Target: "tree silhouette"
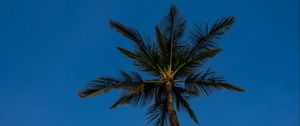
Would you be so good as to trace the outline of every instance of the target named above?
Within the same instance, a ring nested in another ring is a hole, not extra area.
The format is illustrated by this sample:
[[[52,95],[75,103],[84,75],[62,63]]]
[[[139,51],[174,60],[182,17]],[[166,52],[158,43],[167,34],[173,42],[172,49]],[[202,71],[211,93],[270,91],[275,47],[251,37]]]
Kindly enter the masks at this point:
[[[127,38],[133,41],[135,45],[133,50],[129,50],[119,47],[116,48],[123,54],[133,60],[135,66],[142,71],[150,73],[154,79],[144,79],[136,72],[131,72],[119,71],[118,77],[100,77],[90,82],[87,87],[79,92],[79,96],[83,98],[107,92],[114,89],[118,89],[122,91],[122,96],[109,108],[115,108],[120,105],[125,104],[131,104],[137,106],[144,106],[148,107],[146,114],[147,120],[155,125],[163,126],[168,123],[172,126],[179,126],[176,111],[183,111],[188,113],[190,117],[194,122],[199,123],[196,115],[190,107],[188,101],[189,99],[197,97],[210,95],[215,89],[227,89],[241,92],[245,90],[230,84],[214,72],[210,70],[199,69],[208,59],[213,57],[218,54],[221,50],[216,44],[216,40],[227,31],[231,28],[234,22],[234,18],[230,16],[219,19],[211,25],[207,24],[203,25],[198,24],[194,26],[188,37],[183,38],[186,27],[186,21],[178,12],[175,6],[172,6],[167,14],[160,23],[155,28],[156,37],[155,42],[150,42],[146,39],[136,30],[132,28],[115,21],[109,22],[112,28]]]

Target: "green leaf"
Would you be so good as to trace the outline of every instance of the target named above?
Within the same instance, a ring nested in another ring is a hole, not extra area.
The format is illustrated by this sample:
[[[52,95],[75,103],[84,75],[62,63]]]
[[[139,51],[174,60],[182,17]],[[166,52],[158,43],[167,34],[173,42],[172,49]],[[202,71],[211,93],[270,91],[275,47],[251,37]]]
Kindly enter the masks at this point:
[[[194,92],[198,92],[202,94],[209,95],[211,94],[213,90],[220,89],[226,89],[234,91],[241,92],[245,91],[245,90],[236,86],[229,84],[221,77],[216,74],[216,73],[209,70],[208,70],[205,72],[196,73],[189,75],[185,81],[185,87],[186,89]]]

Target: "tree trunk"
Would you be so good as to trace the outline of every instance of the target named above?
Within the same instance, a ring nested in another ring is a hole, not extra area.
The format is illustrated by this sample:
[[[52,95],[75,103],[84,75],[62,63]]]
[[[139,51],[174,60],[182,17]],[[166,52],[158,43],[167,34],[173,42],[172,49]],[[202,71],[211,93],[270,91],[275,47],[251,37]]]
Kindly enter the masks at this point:
[[[166,84],[167,101],[167,105],[169,120],[170,126],[179,126],[179,124],[176,113],[174,106],[173,96],[172,89],[173,83],[169,81]]]

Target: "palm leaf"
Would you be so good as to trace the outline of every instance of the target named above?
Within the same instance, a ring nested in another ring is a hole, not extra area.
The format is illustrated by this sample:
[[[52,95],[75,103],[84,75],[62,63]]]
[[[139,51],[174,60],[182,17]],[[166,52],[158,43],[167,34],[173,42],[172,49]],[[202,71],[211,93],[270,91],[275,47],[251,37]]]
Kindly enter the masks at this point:
[[[154,126],[163,126],[168,124],[168,113],[166,100],[161,101],[163,102],[155,103],[149,107],[147,112],[146,113],[146,120],[148,120],[148,122],[153,123]]]
[[[184,18],[180,15],[179,15],[177,10],[175,6],[171,6],[170,10],[168,13],[161,22],[156,28],[156,36],[158,45],[162,56],[165,58],[164,63],[169,65],[169,69],[170,71],[172,64],[173,60],[177,59],[174,57],[177,55],[178,51],[181,46],[180,41],[184,33],[186,22]]]
[[[85,89],[84,89],[79,92],[79,96],[82,97],[94,96],[100,93],[108,92],[109,91],[113,89],[128,89],[136,87],[137,84],[144,83],[142,79],[138,73],[134,72],[128,73],[123,71],[119,71],[119,77],[100,77],[90,82]]]
[[[140,84],[136,84],[136,86],[132,86],[123,91],[123,95],[110,107],[111,109],[115,108],[120,105],[125,104],[130,104],[136,106],[140,105],[143,106],[144,106],[152,102],[154,102],[153,101],[155,97],[155,92],[158,90],[159,86],[158,84],[152,83],[138,83]]]
[[[194,30],[191,34],[190,36],[190,40],[193,44],[189,47],[188,51],[180,51],[183,52],[183,55],[179,55],[178,60],[179,61],[180,61],[177,66],[175,71],[178,73],[176,73],[177,75],[175,76],[183,76],[187,74],[189,74],[194,71],[195,68],[202,66],[205,61],[209,58],[211,58],[218,54],[221,50],[221,49],[217,47],[216,43],[216,39],[220,37],[219,36],[223,35],[226,31],[230,29],[234,22],[234,18],[232,17],[224,17],[224,18],[217,20],[210,28],[207,23],[203,26],[199,25],[195,25]]]
[[[213,48],[216,48],[216,39],[217,39],[227,31],[231,28],[234,22],[234,18],[230,16],[229,17],[225,17],[218,20],[210,27],[206,23],[204,26],[197,24],[199,25],[195,25],[194,30],[191,34],[190,37],[192,44],[189,54],[190,56],[195,55],[196,55],[202,51],[205,50]]]
[[[90,96],[94,96],[100,93],[103,93],[115,88],[120,87],[121,84],[122,86],[122,81],[119,80],[115,78],[111,77],[101,77],[97,78],[97,79],[90,82],[85,89],[80,90],[78,95],[83,98]]]
[[[187,111],[190,117],[195,123],[199,124],[199,122],[197,118],[197,117],[193,111],[190,107],[188,102],[186,100],[183,95],[188,94],[193,94],[191,95],[195,96],[195,94],[190,92],[191,91],[188,91],[179,87],[174,87],[173,92],[175,97],[177,110],[181,110],[182,109],[186,111],[186,113]]]
[[[175,72],[174,71],[175,77],[180,76],[178,77],[184,76],[188,74],[190,74],[197,68],[203,65],[208,59],[213,57],[217,55],[220,51],[221,53],[221,49],[217,48],[211,48],[213,49],[206,50],[201,52],[196,55],[186,57],[182,56],[180,62],[181,60],[180,65],[175,65],[177,66]]]
[[[154,73],[156,74],[159,75],[162,73],[160,66],[157,62],[158,58],[158,53],[156,49],[157,47],[152,44],[145,44],[144,40],[141,34],[136,30],[132,28],[125,26],[124,25],[120,23],[115,21],[111,21],[110,23],[111,27],[120,33],[134,42],[136,46],[135,52],[129,51],[125,49],[118,47],[119,51],[135,61],[138,61],[136,64],[140,65],[139,66],[149,67],[150,66],[156,69],[148,69],[145,71]],[[141,61],[146,62],[148,63],[141,63]],[[140,59],[138,60],[137,60],[137,56]],[[142,70],[145,70],[143,67],[142,68]]]
[[[188,90],[202,94],[209,95],[211,94],[213,90],[220,89],[226,89],[234,91],[242,92],[246,90],[243,89],[227,83],[223,78],[217,75],[216,74],[216,73],[209,70],[206,71],[206,72],[191,74],[190,77],[189,75],[185,81],[185,88]]]

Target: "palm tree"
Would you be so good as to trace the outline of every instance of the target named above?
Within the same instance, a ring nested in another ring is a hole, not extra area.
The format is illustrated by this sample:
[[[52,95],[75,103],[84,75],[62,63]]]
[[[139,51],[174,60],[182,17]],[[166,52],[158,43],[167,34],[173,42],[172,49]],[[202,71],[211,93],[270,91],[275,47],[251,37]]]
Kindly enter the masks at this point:
[[[211,25],[195,25],[193,30],[187,38],[183,38],[184,33],[186,26],[186,20],[178,14],[176,7],[172,6],[167,14],[160,23],[155,28],[156,37],[155,42],[149,42],[149,39],[145,39],[138,31],[132,28],[115,21],[109,22],[112,28],[134,42],[135,46],[134,50],[129,50],[119,47],[116,48],[123,54],[133,60],[135,66],[140,70],[151,74],[154,79],[144,79],[136,72],[131,72],[119,71],[118,77],[100,77],[90,82],[87,87],[79,92],[79,96],[83,98],[107,92],[114,89],[118,89],[122,91],[122,96],[109,108],[115,108],[120,105],[127,104],[131,104],[137,106],[145,106],[149,107],[146,113],[146,119],[155,125],[163,126],[168,123],[172,126],[179,126],[179,124],[176,111],[183,111],[188,113],[190,117],[194,122],[198,123],[198,119],[188,103],[189,99],[201,96],[206,96],[211,94],[213,90],[220,89],[227,89],[241,92],[245,90],[228,83],[214,72],[210,70],[199,69],[208,59],[213,57],[218,54],[221,50],[216,44],[216,40],[227,31],[231,28],[234,22],[234,18],[230,16],[219,19]]]

